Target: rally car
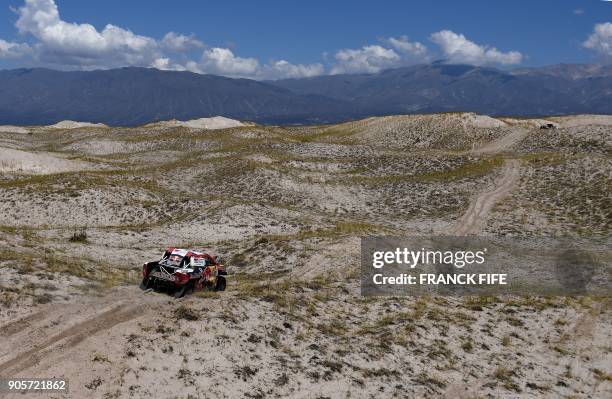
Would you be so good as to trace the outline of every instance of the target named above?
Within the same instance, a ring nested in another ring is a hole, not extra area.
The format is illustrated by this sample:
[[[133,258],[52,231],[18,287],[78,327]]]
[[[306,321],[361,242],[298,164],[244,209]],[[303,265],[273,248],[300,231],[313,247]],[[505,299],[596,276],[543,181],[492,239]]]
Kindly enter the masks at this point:
[[[226,277],[227,273],[218,256],[214,257],[206,253],[187,249],[168,248],[159,261],[144,263],[142,271],[143,278],[139,288],[144,289],[166,290],[172,292],[177,299],[196,290],[207,289],[218,291],[224,291],[226,287]]]

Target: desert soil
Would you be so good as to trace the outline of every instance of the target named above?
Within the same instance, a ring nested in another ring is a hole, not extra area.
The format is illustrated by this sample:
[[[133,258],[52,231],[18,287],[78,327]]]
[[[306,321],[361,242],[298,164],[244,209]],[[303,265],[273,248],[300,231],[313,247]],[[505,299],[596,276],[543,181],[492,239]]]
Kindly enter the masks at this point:
[[[359,281],[361,235],[477,234],[530,237],[551,236],[609,238],[612,221],[612,128],[609,117],[584,115],[540,120],[498,119],[472,114],[442,114],[374,118],[337,125],[295,127],[240,125],[213,129],[171,122],[129,129],[74,123],[54,127],[0,128],[0,355],[0,377],[67,378],[70,392],[36,395],[41,398],[365,398],[396,397],[419,398],[602,398],[612,396],[612,316],[609,297],[361,297]],[[178,300],[164,293],[142,292],[138,287],[142,262],[157,259],[167,246],[190,247],[222,255],[230,273],[227,292],[203,292]],[[538,129],[549,121],[556,129]]]

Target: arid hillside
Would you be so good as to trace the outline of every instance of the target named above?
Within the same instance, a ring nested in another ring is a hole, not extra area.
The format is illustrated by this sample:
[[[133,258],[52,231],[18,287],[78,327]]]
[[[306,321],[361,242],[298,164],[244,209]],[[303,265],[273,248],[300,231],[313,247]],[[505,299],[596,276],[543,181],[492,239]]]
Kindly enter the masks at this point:
[[[612,226],[612,117],[583,115],[534,120],[453,113],[372,118],[342,124],[318,126],[271,126],[249,125],[210,130],[188,123],[161,123],[132,129],[69,123],[48,127],[0,127],[0,377],[61,377],[69,380],[69,393],[48,395],[55,398],[381,398],[487,398],[602,398],[612,396],[612,312],[609,298],[478,297],[464,298],[434,297],[369,298],[359,294],[360,236],[465,235],[556,236],[609,239]],[[166,247],[190,247],[221,255],[229,271],[227,292],[199,293],[177,300],[163,293],[140,291],[141,263],[159,258]]]

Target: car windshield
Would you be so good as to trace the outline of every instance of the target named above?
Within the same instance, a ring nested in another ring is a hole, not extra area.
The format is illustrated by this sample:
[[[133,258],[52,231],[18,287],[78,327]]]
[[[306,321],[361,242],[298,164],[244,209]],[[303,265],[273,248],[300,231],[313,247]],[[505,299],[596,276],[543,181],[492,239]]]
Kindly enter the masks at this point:
[[[206,266],[206,259],[204,258],[192,258],[191,263],[192,266]]]
[[[174,263],[180,263],[183,258],[183,256],[175,254],[171,254],[166,258],[167,260],[167,262]]]

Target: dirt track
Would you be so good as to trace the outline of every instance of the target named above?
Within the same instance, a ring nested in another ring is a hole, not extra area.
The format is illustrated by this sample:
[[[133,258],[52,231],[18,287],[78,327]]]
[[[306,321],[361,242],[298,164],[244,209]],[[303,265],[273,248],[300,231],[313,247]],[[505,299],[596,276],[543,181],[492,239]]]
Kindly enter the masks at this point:
[[[30,134],[0,133],[0,146],[20,151],[0,181],[0,242],[4,249],[0,270],[0,377],[68,378],[70,392],[54,398],[294,397],[299,398],[328,397],[557,397],[608,396],[610,308],[586,300],[537,298],[397,299],[361,299],[358,275],[359,237],[366,235],[499,234],[536,235],[587,231],[609,233],[609,196],[600,188],[609,183],[610,128],[605,125],[541,130],[531,122],[499,123],[487,117],[483,126],[471,126],[458,114],[375,118],[331,127],[240,127],[213,132],[172,128],[46,130]],[[156,258],[166,245],[188,245],[222,255],[231,269],[228,291],[218,295],[197,295],[179,300],[160,293],[145,294],[137,288],[140,263]],[[70,237],[86,225],[87,240],[74,242]],[[79,170],[56,168],[55,160],[68,161]],[[196,319],[181,317],[186,308]]]
[[[74,350],[83,350],[81,343],[97,335],[107,332],[116,326],[148,313],[163,297],[146,295],[133,287],[124,287],[107,296],[82,303],[60,307],[48,308],[15,321],[2,327],[3,340],[1,350],[0,375],[18,376],[27,371],[28,376],[37,375],[37,368],[44,369],[53,364],[56,359]],[[117,303],[117,297],[124,297]],[[90,346],[84,350],[92,350]]]
[[[482,155],[498,153],[508,149],[528,135],[529,131],[523,128],[515,128],[511,133],[507,134],[496,140],[482,147],[471,152],[473,153]]]
[[[448,232],[452,235],[462,235],[475,234],[479,232],[483,226],[490,211],[497,202],[510,193],[520,176],[520,162],[516,160],[510,160],[505,163],[501,176],[496,183],[493,190],[484,192],[478,195],[472,202],[466,212]]]
[[[520,176],[520,162],[516,160],[510,160],[505,162],[501,177],[497,181],[493,190],[480,193],[471,203],[465,214],[449,229],[449,234],[461,236],[459,235],[477,234],[482,228],[489,213],[495,204],[509,193],[517,182]],[[478,149],[470,152],[477,155],[500,153],[508,149],[528,135],[528,130],[521,128],[517,128],[510,133]]]

